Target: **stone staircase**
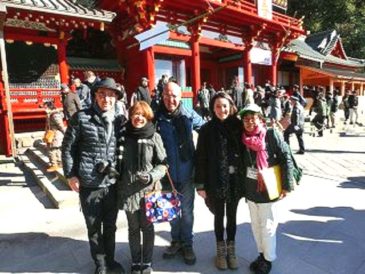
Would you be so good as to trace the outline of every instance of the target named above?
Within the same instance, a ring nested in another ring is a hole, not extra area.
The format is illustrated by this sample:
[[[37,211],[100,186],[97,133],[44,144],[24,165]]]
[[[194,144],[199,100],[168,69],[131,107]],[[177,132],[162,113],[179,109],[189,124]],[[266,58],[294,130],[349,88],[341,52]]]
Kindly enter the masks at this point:
[[[39,139],[33,142],[33,146],[25,150],[20,156],[21,159],[24,164],[25,168],[30,172],[37,183],[40,187],[45,193],[55,207],[60,209],[63,208],[77,206],[79,205],[79,198],[77,193],[71,190],[67,184],[67,180],[63,175],[62,169],[55,172],[50,173],[46,171],[48,167],[49,160],[47,154],[47,150],[46,145]]]

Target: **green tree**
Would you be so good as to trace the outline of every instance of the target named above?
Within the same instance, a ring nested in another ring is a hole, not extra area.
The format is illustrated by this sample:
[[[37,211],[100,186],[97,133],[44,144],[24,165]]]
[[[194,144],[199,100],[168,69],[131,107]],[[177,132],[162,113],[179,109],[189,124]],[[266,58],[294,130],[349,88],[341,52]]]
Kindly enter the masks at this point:
[[[365,0],[304,0],[291,0],[289,3],[288,15],[299,17],[305,16],[304,23],[304,27],[312,33],[334,29],[340,34],[345,49],[348,56],[365,59]]]

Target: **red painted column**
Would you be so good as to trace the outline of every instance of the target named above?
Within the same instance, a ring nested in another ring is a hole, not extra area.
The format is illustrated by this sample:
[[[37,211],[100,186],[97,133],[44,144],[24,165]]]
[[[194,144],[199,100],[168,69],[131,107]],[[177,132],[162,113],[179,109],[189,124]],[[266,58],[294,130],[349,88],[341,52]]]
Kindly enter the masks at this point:
[[[192,43],[192,90],[194,94],[194,98],[196,97],[197,93],[201,86],[200,67],[200,57],[199,42],[197,38],[193,38]]]
[[[1,144],[0,152],[5,154],[6,156],[10,156],[11,154],[11,143],[9,131],[9,124],[7,112],[7,107],[5,94],[4,87],[2,81],[0,81],[0,102],[1,106],[0,111],[0,130],[1,136],[5,137],[0,139],[2,139]]]
[[[154,51],[152,46],[144,51],[146,63],[146,71],[147,75],[146,76],[149,80],[149,90],[151,91],[156,88],[155,77],[155,68]]]
[[[244,82],[246,82],[250,84],[252,84],[252,65],[250,57],[250,54],[252,47],[247,47],[243,52],[243,58],[244,76]]]
[[[67,43],[66,39],[60,39],[59,43],[58,44],[58,58],[60,73],[60,79],[61,83],[67,83],[68,85],[69,79],[69,72],[66,57],[66,47]]]
[[[278,49],[274,48],[276,49],[272,49],[272,66],[270,68],[270,80],[273,86],[277,85],[277,68],[278,60],[277,55],[278,53]]]

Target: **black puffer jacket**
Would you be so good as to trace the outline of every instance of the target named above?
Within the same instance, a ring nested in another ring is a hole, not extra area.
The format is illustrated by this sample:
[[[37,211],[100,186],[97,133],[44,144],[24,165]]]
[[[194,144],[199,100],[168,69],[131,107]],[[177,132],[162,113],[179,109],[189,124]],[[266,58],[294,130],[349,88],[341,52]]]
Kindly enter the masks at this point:
[[[115,183],[115,178],[110,178],[106,175],[98,172],[96,167],[98,163],[106,160],[115,166],[116,140],[115,134],[113,133],[108,145],[106,142],[106,127],[105,123],[101,117],[101,113],[95,105],[90,108],[76,113],[69,122],[64,138],[62,146],[62,158],[64,174],[66,178],[70,178],[74,176],[78,177],[81,186],[94,188],[105,187],[111,184]],[[123,122],[115,119],[114,124],[120,124]],[[124,119],[122,117],[118,119]]]

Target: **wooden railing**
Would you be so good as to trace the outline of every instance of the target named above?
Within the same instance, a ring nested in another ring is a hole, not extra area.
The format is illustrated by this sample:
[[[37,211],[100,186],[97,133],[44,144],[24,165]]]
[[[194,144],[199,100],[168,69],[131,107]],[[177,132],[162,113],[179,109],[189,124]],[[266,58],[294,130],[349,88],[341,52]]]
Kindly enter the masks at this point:
[[[209,0],[213,3],[217,3],[226,4],[230,7],[235,8],[242,11],[253,14],[257,14],[257,9],[256,0]],[[289,26],[300,29],[302,28],[302,22],[298,19],[273,11],[273,21],[276,21],[287,26]]]
[[[45,112],[43,106],[44,103],[48,101],[53,101],[58,108],[62,108],[62,102],[59,89],[45,89],[29,88],[24,89],[10,89],[10,100],[11,102],[13,115],[15,120],[26,119],[45,118]],[[5,97],[3,96],[2,100],[5,100]],[[4,94],[3,91],[0,93]]]

